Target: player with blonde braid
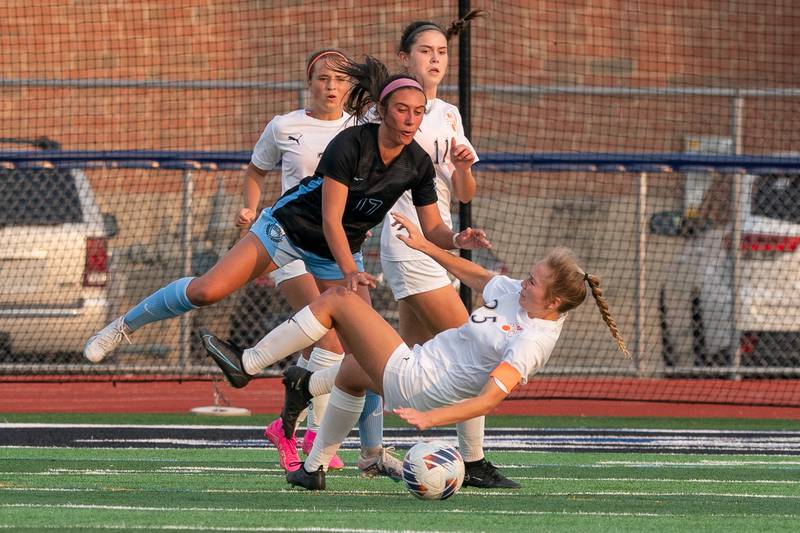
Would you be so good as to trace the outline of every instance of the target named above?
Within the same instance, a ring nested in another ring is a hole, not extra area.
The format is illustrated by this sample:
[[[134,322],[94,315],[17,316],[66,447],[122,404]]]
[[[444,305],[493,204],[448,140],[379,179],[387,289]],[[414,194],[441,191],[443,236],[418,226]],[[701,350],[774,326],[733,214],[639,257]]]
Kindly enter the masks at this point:
[[[439,333],[423,345],[407,346],[386,321],[365,302],[342,287],[330,289],[292,318],[297,326],[290,335],[293,345],[283,350],[280,355],[290,356],[290,350],[311,343],[334,327],[351,351],[339,366],[311,373],[294,365],[284,373],[285,399],[282,415],[284,425],[291,426],[314,395],[330,393],[331,399],[312,449],[302,468],[287,474],[287,482],[311,490],[324,490],[327,466],[360,415],[366,389],[372,389],[383,397],[385,410],[396,413],[409,424],[421,430],[461,422],[490,412],[520,383],[525,383],[546,364],[556,344],[569,311],[577,307],[586,299],[588,282],[603,317],[623,349],[625,344],[615,327],[599,289],[599,279],[584,272],[568,250],[558,247],[532,266],[526,279],[518,280],[495,274],[472,262],[449,253],[428,240],[414,224],[400,214],[394,214],[396,223],[408,233],[399,233],[399,240],[431,257],[466,284],[483,295],[484,306],[476,309],[462,326]],[[228,378],[246,384],[247,377],[234,368],[239,362],[214,358]],[[273,330],[263,341],[279,346],[288,343],[287,330]]]

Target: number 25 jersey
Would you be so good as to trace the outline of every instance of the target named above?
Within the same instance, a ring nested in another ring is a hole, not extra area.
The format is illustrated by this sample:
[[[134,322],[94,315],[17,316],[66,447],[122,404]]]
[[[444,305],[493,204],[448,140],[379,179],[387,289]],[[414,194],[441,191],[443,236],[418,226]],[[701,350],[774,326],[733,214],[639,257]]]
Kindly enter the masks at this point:
[[[531,318],[519,304],[521,281],[498,275],[491,279],[483,291],[484,306],[475,310],[464,325],[441,333],[421,346],[415,346],[414,351],[417,355],[415,379],[422,379],[431,386],[426,388],[427,408],[451,404],[456,399],[467,399],[478,395],[487,382],[492,371],[503,362],[510,364],[521,375],[521,383],[526,383],[528,377],[534,374],[546,364],[555,346],[567,314],[562,314],[556,321]]]

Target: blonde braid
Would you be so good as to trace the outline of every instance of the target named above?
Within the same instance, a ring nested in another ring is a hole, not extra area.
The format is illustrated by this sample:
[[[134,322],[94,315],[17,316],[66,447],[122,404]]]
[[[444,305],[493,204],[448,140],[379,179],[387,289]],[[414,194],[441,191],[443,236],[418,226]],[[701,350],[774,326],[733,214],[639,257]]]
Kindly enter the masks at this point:
[[[602,318],[607,325],[610,331],[612,336],[617,342],[620,351],[630,358],[632,358],[621,335],[615,321],[612,317],[600,287],[600,281],[598,277],[587,273],[583,275],[590,288]]]

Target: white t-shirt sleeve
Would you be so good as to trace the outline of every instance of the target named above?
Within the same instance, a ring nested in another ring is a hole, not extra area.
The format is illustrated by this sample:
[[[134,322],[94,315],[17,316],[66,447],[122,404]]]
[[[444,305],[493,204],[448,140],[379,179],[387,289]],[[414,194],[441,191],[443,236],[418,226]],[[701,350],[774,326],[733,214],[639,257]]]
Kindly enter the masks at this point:
[[[276,139],[275,131],[277,128],[277,123],[278,117],[274,117],[266,126],[255,146],[251,158],[251,163],[260,169],[266,171],[273,170],[277,168],[281,161],[281,152]]]
[[[483,292],[483,298],[484,302],[490,302],[493,300],[498,299],[507,294],[520,292],[521,286],[521,281],[517,280],[501,275],[496,275],[485,285]]]
[[[539,371],[547,362],[554,348],[557,338],[549,335],[536,337],[523,335],[511,342],[506,349],[503,360],[508,363],[520,373],[521,379],[520,384],[526,384],[528,377]]]

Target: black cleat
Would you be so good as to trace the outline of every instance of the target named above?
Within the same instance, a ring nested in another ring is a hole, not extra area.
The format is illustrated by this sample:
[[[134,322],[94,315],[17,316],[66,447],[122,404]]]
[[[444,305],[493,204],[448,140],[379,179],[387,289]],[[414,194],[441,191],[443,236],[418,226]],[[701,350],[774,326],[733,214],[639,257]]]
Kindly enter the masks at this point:
[[[243,367],[242,360],[242,356],[243,350],[237,346],[219,339],[207,330],[201,329],[199,333],[205,349],[207,353],[215,362],[220,368],[231,385],[235,388],[241,388],[246,386],[253,377],[246,373]]]
[[[306,471],[303,463],[299,469],[286,473],[286,481],[292,485],[303,487],[308,490],[325,490],[325,471],[321,465],[313,474]]]
[[[516,489],[521,488],[520,484],[505,477],[492,463],[485,460],[485,458],[478,461],[469,462],[465,462],[465,474],[463,482],[463,486],[469,486],[483,488],[497,488]]]
[[[287,438],[291,438],[299,416],[308,405],[312,398],[309,388],[309,383],[312,372],[297,366],[292,366],[284,371],[284,375],[283,382],[285,390],[284,404],[281,414],[284,433]]]

